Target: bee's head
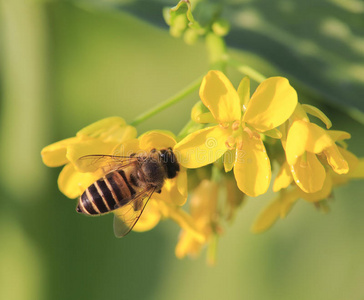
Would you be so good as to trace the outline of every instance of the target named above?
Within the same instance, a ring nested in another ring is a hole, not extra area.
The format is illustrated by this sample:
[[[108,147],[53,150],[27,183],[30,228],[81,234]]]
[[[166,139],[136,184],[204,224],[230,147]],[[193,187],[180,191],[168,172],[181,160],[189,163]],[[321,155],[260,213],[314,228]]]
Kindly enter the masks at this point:
[[[169,149],[163,149],[159,151],[159,158],[161,162],[165,169],[167,176],[167,178],[172,178],[176,177],[180,169],[177,159],[171,148],[167,148]]]

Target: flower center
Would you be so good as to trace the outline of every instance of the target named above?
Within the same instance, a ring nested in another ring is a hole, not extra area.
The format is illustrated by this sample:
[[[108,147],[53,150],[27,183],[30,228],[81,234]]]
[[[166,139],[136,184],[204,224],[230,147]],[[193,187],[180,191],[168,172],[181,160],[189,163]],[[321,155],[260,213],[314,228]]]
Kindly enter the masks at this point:
[[[240,126],[240,122],[239,121],[235,121],[232,125],[232,129],[233,131],[237,131],[238,130]]]
[[[261,139],[260,138],[260,136],[258,132],[252,130],[248,127],[244,127],[243,131],[244,130],[247,134],[248,132],[249,138]]]
[[[226,147],[230,150],[233,150],[236,142],[235,139],[236,138],[232,135],[230,136],[229,136],[225,142]]]

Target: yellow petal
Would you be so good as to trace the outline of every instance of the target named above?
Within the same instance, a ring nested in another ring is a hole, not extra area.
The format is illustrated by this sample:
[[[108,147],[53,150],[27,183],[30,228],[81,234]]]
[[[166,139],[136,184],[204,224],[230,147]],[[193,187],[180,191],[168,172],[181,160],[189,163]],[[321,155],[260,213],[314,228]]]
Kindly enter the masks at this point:
[[[110,128],[118,127],[122,127],[126,125],[126,124],[125,120],[119,117],[108,117],[95,122],[85,127],[79,131],[78,131],[77,135],[87,136],[97,138],[95,137],[99,137],[101,133],[107,132]]]
[[[224,166],[225,172],[227,172],[231,171],[234,166],[235,162],[236,154],[236,150],[234,149],[230,150],[227,150],[224,155]]]
[[[160,131],[154,130],[156,131],[150,131],[144,134],[139,137],[140,144],[140,148],[144,150],[148,150],[148,151],[154,148],[158,149],[162,149],[172,147],[177,143],[172,135],[172,134],[167,133],[164,131]]]
[[[110,135],[108,140],[107,138],[106,141],[111,140],[116,140],[122,143],[123,142],[128,140],[133,139],[137,137],[137,131],[133,126],[129,126],[129,125],[120,129],[115,130],[115,131],[111,137]]]
[[[141,150],[140,147],[140,141],[137,139],[132,139],[124,142],[115,146],[115,147],[112,151],[113,155],[120,156],[129,156],[136,153],[145,153],[145,150]]]
[[[89,137],[99,139],[103,141],[116,141],[121,142],[130,139],[135,138],[137,133],[135,128],[131,126],[127,126],[123,118],[117,117],[109,117],[96,122],[84,128],[78,132],[76,136],[82,138]]]
[[[216,214],[217,208],[217,203],[219,186],[217,182],[208,180],[209,179],[203,179],[199,184],[194,190],[192,195],[190,199],[190,212],[195,221],[200,223],[204,228],[206,226],[210,227],[212,222],[211,219],[213,219]]]
[[[345,174],[339,174],[331,172],[331,175],[333,182],[334,185],[341,185],[347,183],[350,179],[359,178],[364,178],[364,163],[363,159],[358,159],[354,154],[347,150],[341,147],[337,147],[341,155],[345,160],[347,163],[349,167],[349,172]]]
[[[225,142],[232,132],[232,129],[225,129],[218,126],[214,126],[203,129],[190,134],[174,146],[174,152],[181,165],[187,168],[197,168],[211,163],[215,161],[225,153],[227,149]]]
[[[112,118],[103,119],[88,126],[78,132],[76,137],[70,138],[53,144],[46,147],[42,150],[42,157],[45,164],[49,166],[61,166],[69,161],[69,154],[70,148],[77,146],[78,144],[82,144],[86,142],[95,141],[95,143],[112,143],[115,145],[129,139],[136,137],[136,131],[134,127],[126,125],[124,120],[118,117],[110,117]],[[111,153],[99,152],[99,147],[91,147],[89,152],[86,154],[109,154]],[[73,154],[75,154],[72,149]]]
[[[178,243],[177,244],[175,249],[175,253],[176,257],[180,259],[186,256],[187,255],[197,256],[199,253],[203,244],[194,238],[192,237],[194,236],[185,231],[182,231],[180,234]]]
[[[297,94],[294,88],[289,83],[287,79],[282,77],[272,77],[264,81],[259,85],[248,104],[247,109],[242,119],[257,130],[263,132],[274,128],[285,122],[293,113],[297,104]]]
[[[309,122],[309,119],[307,114],[300,103],[297,103],[297,105],[291,117],[292,121],[293,122],[299,120],[307,122]]]
[[[348,133],[344,131],[330,130],[331,131],[327,131],[327,133],[331,138],[333,140],[336,142],[336,141],[340,141],[346,139],[350,139],[351,137],[350,133]]]
[[[328,163],[337,174],[345,174],[349,172],[349,166],[347,162],[343,157],[338,149],[338,147],[334,144],[333,146],[329,147],[324,150],[324,154],[326,155]]]
[[[359,164],[359,160],[354,154],[347,150],[341,147],[338,147],[338,149],[343,157],[347,162],[349,166],[349,170],[350,176],[353,171],[356,170]]]
[[[286,188],[292,183],[293,179],[291,172],[290,167],[286,161],[285,161],[281,167],[275,179],[273,186],[273,190],[274,192],[278,192],[280,190]]]
[[[161,218],[161,212],[160,214],[158,203],[152,199],[151,198],[145,207],[145,208],[143,212],[133,229],[133,231],[141,232],[150,230],[156,226],[159,222]]]
[[[202,101],[205,105],[211,112],[214,117],[219,123],[230,122],[241,119],[241,109],[239,96],[233,86],[229,80],[221,71],[214,71],[209,71],[207,75],[203,79],[201,85],[199,94]]]
[[[286,152],[286,143],[288,134],[289,126],[289,120],[288,120],[282,124],[279,128],[279,131],[282,133],[281,142],[283,148]]]
[[[184,194],[180,193],[180,192],[177,185],[178,184],[178,180],[180,173],[176,178],[170,179],[166,179],[162,189],[162,192],[160,194],[156,193],[153,195],[153,199],[161,200],[162,201],[175,205],[181,206],[186,202],[187,198],[187,186],[183,192],[184,192]],[[183,172],[181,178],[185,177],[186,182],[184,183],[187,184],[187,179],[186,172]],[[182,179],[179,180],[184,180],[184,178]]]
[[[241,106],[244,112],[246,110],[248,103],[250,99],[250,80],[248,76],[245,76],[241,81],[237,90],[237,92],[239,96],[241,102]]]
[[[331,176],[327,175],[324,182],[322,189],[317,192],[313,193],[306,193],[303,191],[301,191],[301,198],[302,198],[307,201],[311,202],[315,202],[323,200],[327,198],[331,194],[333,185],[332,178]]]
[[[276,221],[279,218],[280,214],[281,203],[280,202],[280,198],[273,200],[257,217],[252,226],[251,231],[254,233],[260,233],[265,231],[271,227]]]
[[[297,158],[301,156],[306,151],[317,154],[322,152],[326,148],[334,146],[335,144],[334,140],[330,136],[327,131],[323,129],[315,124],[299,120],[293,123],[289,130],[287,138],[286,149],[286,157],[289,164],[292,165],[296,163]]]
[[[302,121],[295,121],[289,129],[285,146],[286,157],[288,164],[292,165],[296,163],[297,159],[302,156],[305,152],[307,142],[309,133],[309,130],[307,124],[309,123]]]
[[[197,228],[195,223],[190,215],[183,210],[177,206],[168,204],[168,203],[161,201],[158,202],[158,203],[160,211],[161,211],[164,217],[169,218],[175,221],[181,228],[190,233],[193,237],[195,239],[200,242],[204,242],[205,238],[203,234]]]
[[[293,204],[300,198],[300,194],[301,190],[297,187],[287,191],[286,190],[282,197],[281,201],[280,218],[282,219],[286,217],[291,209]]]
[[[104,167],[110,166],[110,162],[112,164],[113,160],[111,157],[110,160],[105,160],[100,158],[88,159],[79,159],[82,157],[89,155],[113,155],[114,149],[117,145],[115,141],[107,142],[103,142],[97,139],[91,139],[85,140],[74,144],[68,147],[67,156],[68,160],[74,165],[77,171],[84,172],[94,172],[98,169]]]
[[[216,121],[212,114],[204,104],[200,101],[198,101],[193,107],[191,111],[191,118],[194,122],[199,123],[216,123]]]
[[[318,154],[319,153],[320,153],[325,149],[334,145],[335,145],[335,143],[328,133],[331,132],[326,130],[325,130],[317,125],[312,123],[305,123],[308,128],[308,133],[309,131],[307,142],[305,147],[307,151]],[[304,123],[306,122],[300,121],[296,122],[299,123]]]
[[[326,177],[326,173],[325,169],[322,165],[318,159],[315,154],[307,152],[306,159],[302,156],[299,157],[294,165],[291,165],[291,172],[296,183],[304,192],[309,193],[314,193],[320,191],[322,188]]]
[[[66,156],[67,151],[67,147],[75,143],[79,142],[79,138],[73,137],[72,137],[49,145],[42,149],[41,153],[44,164],[50,167],[57,167],[65,164],[68,162],[68,158]]]
[[[184,167],[180,166],[180,172],[178,173],[177,180],[177,186],[179,193],[182,197],[184,200],[178,203],[175,204],[179,205],[183,205],[186,202],[188,194],[188,188],[187,171]]]
[[[234,168],[234,173],[239,189],[249,196],[255,197],[265,193],[269,187],[271,176],[271,169],[270,162],[263,143],[261,140],[254,137],[250,138],[248,134],[245,131],[242,136],[242,148],[236,150],[236,162]]]
[[[98,173],[83,173],[76,171],[72,164],[68,163],[62,170],[58,178],[58,184],[60,191],[68,197],[72,199],[80,196],[90,185],[101,177]]]
[[[299,197],[297,192],[294,188],[294,190],[282,193],[275,199],[259,214],[257,218],[254,222],[251,229],[255,233],[260,233],[265,231],[271,227],[276,221],[280,216],[281,218],[285,217],[292,206]]]

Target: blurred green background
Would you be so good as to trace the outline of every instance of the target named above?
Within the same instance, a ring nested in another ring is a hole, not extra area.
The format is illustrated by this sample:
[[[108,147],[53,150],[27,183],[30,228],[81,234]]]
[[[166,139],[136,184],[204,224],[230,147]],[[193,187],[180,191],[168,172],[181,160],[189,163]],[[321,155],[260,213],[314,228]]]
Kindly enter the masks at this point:
[[[362,182],[354,182],[336,189],[331,204],[332,211],[326,215],[316,211],[313,206],[302,201],[298,203],[286,220],[279,221],[272,229],[262,235],[254,235],[248,230],[256,215],[273,198],[271,194],[249,200],[219,241],[218,262],[215,267],[206,267],[204,254],[196,260],[177,260],[174,255],[179,229],[172,221],[161,222],[152,232],[132,233],[121,241],[113,236],[112,217],[88,218],[75,213],[76,202],[65,197],[58,190],[56,182],[60,169],[49,169],[42,164],[39,150],[50,143],[72,136],[81,128],[101,118],[117,115],[131,121],[139,114],[177,92],[209,69],[203,42],[189,47],[182,40],[170,37],[161,12],[162,6],[177,4],[173,1],[60,1],[0,0],[1,63],[0,68],[0,152],[1,156],[0,181],[0,299],[177,299],[364,299],[364,207]],[[232,30],[227,39],[232,55],[267,75],[286,75],[298,90],[301,102],[311,102],[323,109],[333,121],[333,128],[352,132],[349,149],[359,156],[363,156],[364,58],[364,3],[358,0],[305,1],[295,0],[269,1],[226,1],[225,16],[232,21]],[[138,126],[139,133],[152,129],[168,129],[177,133],[188,120],[191,107],[199,97],[195,94]],[[230,69],[229,75],[236,86],[242,76]]]

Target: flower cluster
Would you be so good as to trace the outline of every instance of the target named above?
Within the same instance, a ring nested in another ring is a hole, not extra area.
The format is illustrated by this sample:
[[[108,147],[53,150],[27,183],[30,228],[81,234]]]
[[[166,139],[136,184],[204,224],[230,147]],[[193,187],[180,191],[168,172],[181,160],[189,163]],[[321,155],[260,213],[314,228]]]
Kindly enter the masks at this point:
[[[176,177],[165,178],[161,191],[155,191],[132,229],[136,231],[146,231],[156,226],[161,219],[169,218],[175,221],[182,229],[176,248],[176,256],[181,258],[187,255],[197,255],[204,246],[208,245],[208,261],[213,263],[218,235],[222,234],[225,221],[231,221],[246,196],[255,197],[266,193],[271,183],[273,161],[280,165],[271,187],[278,195],[258,217],[252,228],[253,232],[261,232],[267,229],[279,218],[285,217],[296,201],[302,199],[319,206],[330,196],[334,187],[355,178],[364,178],[364,161],[348,151],[344,140],[350,138],[350,134],[342,131],[330,130],[331,122],[322,112],[313,106],[300,104],[295,90],[285,77],[272,77],[263,81],[250,96],[250,78],[244,77],[236,90],[225,75],[219,71],[210,71],[203,79],[199,91],[200,101],[193,107],[189,124],[179,137],[165,131],[149,131],[137,137],[136,129],[117,117],[108,118],[90,125],[78,132],[76,136],[45,147],[42,151],[43,162],[50,167],[64,166],[58,178],[59,189],[69,198],[79,198],[89,186],[113,170],[118,157],[141,157],[145,153],[157,150],[171,149],[176,157],[180,168]],[[310,121],[309,115],[319,118],[326,126],[326,130]],[[85,163],[84,157],[96,157],[102,156],[106,159]],[[119,209],[110,209],[118,219],[124,220]],[[188,199],[189,212],[182,208]]]

